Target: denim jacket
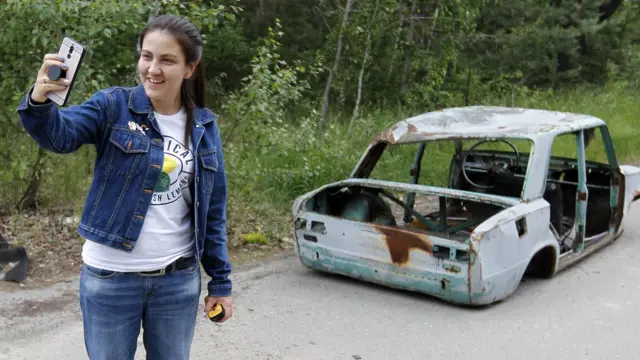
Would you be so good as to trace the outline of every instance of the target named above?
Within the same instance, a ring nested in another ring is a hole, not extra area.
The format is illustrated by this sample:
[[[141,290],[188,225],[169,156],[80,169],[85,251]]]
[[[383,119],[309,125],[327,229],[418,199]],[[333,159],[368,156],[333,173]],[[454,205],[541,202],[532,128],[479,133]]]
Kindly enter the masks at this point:
[[[71,153],[85,144],[94,144],[96,151],[94,177],[84,206],[78,232],[83,237],[123,251],[131,251],[135,245],[163,165],[163,139],[159,132],[150,101],[141,85],[133,88],[114,87],[98,91],[89,99],[81,104],[59,110],[55,103],[34,104],[30,102],[31,89],[22,100],[17,109],[21,121],[28,134],[42,147],[56,153]],[[197,108],[194,112],[192,142],[195,165],[194,181],[191,186],[194,201],[192,210],[195,223],[196,252],[204,270],[211,278],[208,284],[208,294],[213,297],[230,296],[232,287],[229,277],[231,266],[228,260],[226,241],[226,214],[227,184],[220,136],[216,115],[206,108]],[[149,129],[144,134],[138,130],[131,130],[129,125],[132,121],[139,124],[146,124]]]

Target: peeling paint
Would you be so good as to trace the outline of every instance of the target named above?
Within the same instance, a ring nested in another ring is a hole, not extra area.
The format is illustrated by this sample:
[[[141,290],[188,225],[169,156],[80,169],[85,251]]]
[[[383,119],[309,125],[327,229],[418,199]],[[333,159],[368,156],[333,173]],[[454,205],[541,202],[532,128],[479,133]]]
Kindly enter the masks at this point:
[[[469,296],[466,277],[459,274],[446,272],[438,273],[419,268],[409,267],[400,267],[391,263],[383,263],[371,260],[367,260],[342,251],[327,248],[315,243],[300,243],[299,258],[303,265],[313,269],[335,273],[374,283],[382,284],[388,287],[416,291],[459,304],[488,304],[497,295],[491,294],[492,289],[486,284],[482,284],[486,291],[479,291]],[[445,290],[441,289],[444,282]]]
[[[583,128],[604,125],[604,120],[588,115],[545,110],[488,106],[467,106],[447,109],[425,113],[401,121],[379,135],[377,139],[391,144],[395,144],[442,139],[456,139],[491,136],[493,138],[504,138],[508,137],[527,138],[533,140],[541,136],[552,136],[559,133],[575,131]]]
[[[442,266],[446,269],[444,270],[451,273],[458,273],[462,270],[461,269],[460,267],[455,265],[446,264]]]

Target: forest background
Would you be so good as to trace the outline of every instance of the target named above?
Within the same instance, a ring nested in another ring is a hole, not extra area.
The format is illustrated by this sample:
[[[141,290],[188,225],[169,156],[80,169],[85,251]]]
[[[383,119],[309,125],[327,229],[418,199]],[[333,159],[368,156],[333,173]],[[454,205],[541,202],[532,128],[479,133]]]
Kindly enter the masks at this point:
[[[137,85],[135,43],[139,32],[150,17],[165,13],[182,14],[197,24],[203,32],[209,107],[219,115],[229,184],[229,247],[235,264],[283,251],[292,247],[290,208],[295,197],[318,186],[347,176],[375,134],[406,117],[447,107],[470,105],[495,105],[538,108],[585,113],[603,118],[610,128],[620,162],[634,162],[639,152],[640,104],[636,95],[640,85],[640,3],[636,0],[229,0],[207,1],[147,0],[59,0],[55,1],[5,0],[0,6],[0,21],[3,25],[0,48],[0,233],[16,245],[25,245],[32,261],[29,286],[60,280],[79,270],[82,240],[75,231],[92,174],[95,150],[89,145],[70,155],[56,155],[39,149],[22,128],[14,109],[32,84],[44,54],[55,52],[64,36],[71,36],[89,49],[71,98],[71,104],[81,103],[99,89],[116,85]],[[393,172],[409,180],[409,169],[401,162]]]

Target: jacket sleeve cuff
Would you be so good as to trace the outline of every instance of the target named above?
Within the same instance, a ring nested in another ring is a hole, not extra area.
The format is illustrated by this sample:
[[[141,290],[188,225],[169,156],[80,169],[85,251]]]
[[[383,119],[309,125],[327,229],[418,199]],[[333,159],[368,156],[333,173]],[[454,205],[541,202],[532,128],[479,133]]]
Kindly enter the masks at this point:
[[[21,121],[27,130],[28,130],[35,126],[42,127],[44,123],[41,121],[46,120],[50,117],[52,111],[56,108],[56,104],[49,99],[43,103],[35,102],[31,100],[31,94],[33,86],[23,97],[16,110],[19,113],[29,114],[31,117],[27,116],[26,118],[21,115]],[[33,122],[37,122],[37,125]]]
[[[54,103],[49,99],[48,99],[44,102],[35,102],[34,99],[33,101],[29,95],[28,97],[28,105],[31,107],[40,107],[47,106],[52,103]]]
[[[213,280],[208,283],[208,295],[211,297],[227,297],[231,296],[232,292],[232,284],[231,280],[227,280],[221,283],[219,282],[214,282]]]
[[[31,98],[31,96],[34,86],[33,87],[29,88],[22,100],[17,108],[18,111],[30,110],[40,112],[48,113],[50,108],[56,104],[49,99],[42,103],[33,101]]]

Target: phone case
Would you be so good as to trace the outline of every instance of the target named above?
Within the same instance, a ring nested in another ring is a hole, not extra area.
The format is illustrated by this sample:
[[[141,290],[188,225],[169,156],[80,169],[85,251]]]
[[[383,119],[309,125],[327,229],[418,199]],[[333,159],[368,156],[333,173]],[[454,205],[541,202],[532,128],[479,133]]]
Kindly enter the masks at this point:
[[[69,37],[65,37],[59,50],[59,56],[64,58],[63,63],[67,65],[68,67],[65,78],[71,81],[66,89],[59,91],[48,92],[46,96],[48,98],[60,106],[65,106],[75,82],[77,74],[85,55],[85,50],[84,46]]]

